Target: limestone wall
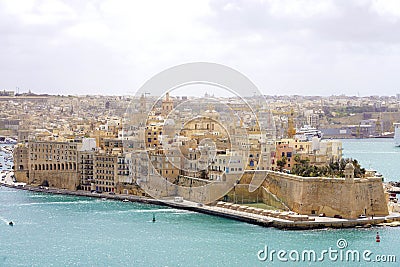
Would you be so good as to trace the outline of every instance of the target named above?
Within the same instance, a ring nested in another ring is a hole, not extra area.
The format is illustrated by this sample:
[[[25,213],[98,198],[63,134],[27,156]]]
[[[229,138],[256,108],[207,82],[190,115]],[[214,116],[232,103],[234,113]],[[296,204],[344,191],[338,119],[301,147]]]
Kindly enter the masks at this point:
[[[41,185],[46,179],[48,182],[50,187],[63,188],[70,190],[76,190],[79,183],[79,175],[75,170],[67,171],[54,171],[47,170],[43,171],[31,171],[29,174],[29,179],[28,184],[34,184]]]
[[[247,184],[237,184],[234,189],[230,190],[230,191],[227,195],[226,201],[240,204],[251,203],[263,202],[263,195],[260,189],[258,189],[253,192],[249,192],[249,185]]]
[[[135,184],[121,183],[117,183],[116,188],[116,193],[121,194],[125,194],[141,196],[148,196],[139,186]]]
[[[276,196],[270,192],[269,191],[268,189],[263,186],[258,189],[261,191],[262,195],[262,199],[263,203],[269,206],[274,207],[277,209],[282,210],[290,210],[284,202]]]
[[[306,178],[280,173],[269,172],[267,177],[263,184],[263,186],[280,199],[293,211],[303,214],[317,214],[324,213],[328,216],[340,215],[346,218],[357,218],[360,214],[373,215],[388,215],[388,210],[381,179],[377,178],[361,179],[325,178]]]
[[[15,170],[14,173],[15,177],[18,182],[21,182],[28,183],[28,171],[24,170]]]

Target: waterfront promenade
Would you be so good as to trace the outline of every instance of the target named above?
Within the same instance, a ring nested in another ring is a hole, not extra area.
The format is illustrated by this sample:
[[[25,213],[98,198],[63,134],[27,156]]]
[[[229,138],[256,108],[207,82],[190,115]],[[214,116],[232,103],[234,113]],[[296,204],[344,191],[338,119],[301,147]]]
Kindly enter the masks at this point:
[[[112,195],[105,193],[93,193],[81,190],[73,191],[64,189],[50,188],[32,186],[18,187],[10,185],[3,185],[7,187],[36,192],[40,192],[52,194],[92,197],[120,201],[145,203],[149,204],[158,205],[197,212],[205,214],[227,218],[265,227],[274,227],[279,229],[298,230],[329,228],[351,228],[360,227],[383,226],[387,225],[394,226],[400,225],[392,222],[400,222],[400,213],[392,213],[388,216],[384,216],[371,218],[347,219],[313,216],[304,216],[308,218],[305,222],[287,219],[291,216],[278,216],[278,214],[268,216],[263,214],[258,214],[241,210],[235,210],[219,205],[205,205],[185,200],[178,202],[173,198],[165,199],[154,199],[146,197],[118,194]],[[300,217],[305,215],[296,215]],[[296,216],[293,212],[292,215]],[[274,213],[274,211],[268,213]]]

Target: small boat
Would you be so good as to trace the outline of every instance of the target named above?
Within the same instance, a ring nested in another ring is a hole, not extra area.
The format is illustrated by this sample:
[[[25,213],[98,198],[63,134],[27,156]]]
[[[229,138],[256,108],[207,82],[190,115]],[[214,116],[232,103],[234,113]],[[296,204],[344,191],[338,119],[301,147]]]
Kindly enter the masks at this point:
[[[122,202],[131,202],[127,199],[123,199],[125,200],[122,200]]]
[[[400,147],[400,123],[394,123],[395,131],[394,138],[394,142],[396,147]]]
[[[13,226],[14,224],[11,220],[8,224],[9,226]]]

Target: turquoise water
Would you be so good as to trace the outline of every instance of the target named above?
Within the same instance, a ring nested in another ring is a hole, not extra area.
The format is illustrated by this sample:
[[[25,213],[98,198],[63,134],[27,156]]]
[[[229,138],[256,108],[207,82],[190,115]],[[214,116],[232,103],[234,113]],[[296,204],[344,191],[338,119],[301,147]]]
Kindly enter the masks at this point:
[[[395,147],[393,139],[348,139],[346,140],[342,140],[343,144],[343,157],[350,157],[358,160],[365,169],[374,169],[383,175],[386,181],[400,181],[400,147]]]
[[[146,204],[127,203],[80,197],[53,195],[29,192],[1,187],[0,192],[0,266],[272,266],[320,266],[322,262],[303,262],[296,264],[291,261],[285,263],[275,259],[262,262],[257,257],[257,252],[268,246],[270,250],[296,250],[301,253],[304,249],[313,249],[319,254],[323,249],[338,249],[336,243],[341,237],[347,241],[349,249],[363,251],[367,249],[373,251],[372,257],[378,254],[397,256],[397,263],[385,264],[358,262],[347,263],[343,261],[332,261],[326,256],[323,264],[327,266],[399,266],[400,256],[399,249],[400,228],[381,228],[301,231],[284,231],[271,228],[265,228],[222,218]],[[381,243],[375,243],[376,231],[380,233]],[[344,148],[346,153],[351,153],[346,141]],[[11,220],[16,224],[12,227],[6,224]],[[154,213],[156,217],[156,223],[151,222]],[[356,148],[356,143],[348,142]],[[363,148],[367,145],[360,142]]]

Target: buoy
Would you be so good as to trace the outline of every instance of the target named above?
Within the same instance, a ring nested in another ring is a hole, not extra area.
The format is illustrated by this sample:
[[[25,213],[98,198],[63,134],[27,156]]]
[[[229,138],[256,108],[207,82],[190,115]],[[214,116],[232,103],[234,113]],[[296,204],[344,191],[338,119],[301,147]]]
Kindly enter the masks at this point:
[[[9,224],[9,226],[13,226],[13,222],[11,221],[7,224]]]
[[[154,223],[156,221],[155,216],[155,214],[153,214],[153,217],[152,222]]]
[[[380,238],[379,233],[378,231],[376,237],[376,242],[380,242]]]

